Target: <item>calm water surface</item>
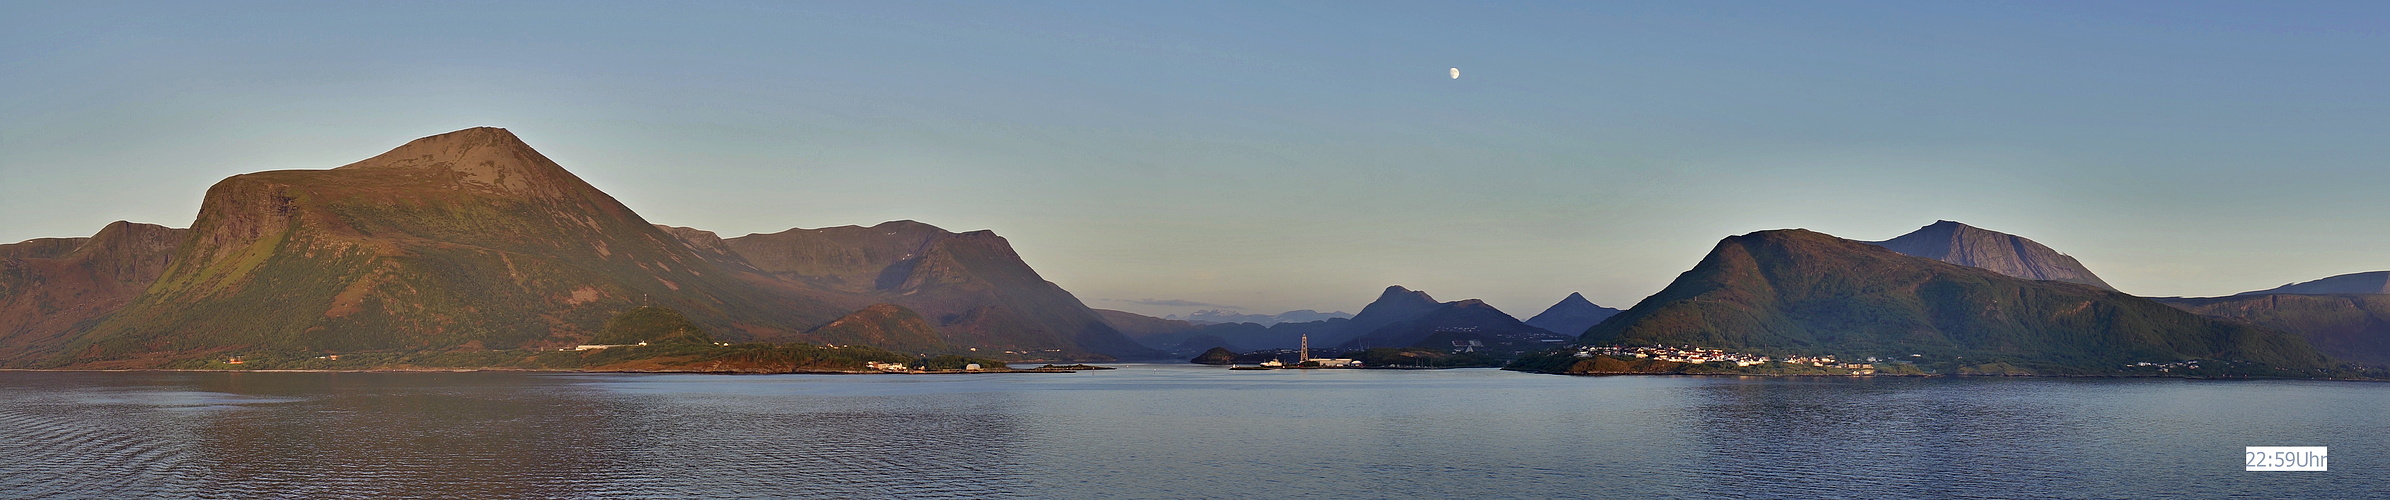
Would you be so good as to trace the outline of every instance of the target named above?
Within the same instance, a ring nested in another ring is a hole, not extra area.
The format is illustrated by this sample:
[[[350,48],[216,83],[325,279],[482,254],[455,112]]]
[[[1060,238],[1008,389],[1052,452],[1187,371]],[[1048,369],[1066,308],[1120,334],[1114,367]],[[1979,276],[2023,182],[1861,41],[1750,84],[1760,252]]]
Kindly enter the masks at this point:
[[[1127,369],[1073,374],[754,376],[608,374],[114,373],[0,372],[0,498],[259,497],[1144,498],[1687,497],[2390,498],[2390,385],[2342,382],[1943,378],[1821,378],[1565,377],[1482,370],[1237,372],[1189,365],[1126,365]],[[2243,445],[2329,445],[2330,472],[2243,472]]]

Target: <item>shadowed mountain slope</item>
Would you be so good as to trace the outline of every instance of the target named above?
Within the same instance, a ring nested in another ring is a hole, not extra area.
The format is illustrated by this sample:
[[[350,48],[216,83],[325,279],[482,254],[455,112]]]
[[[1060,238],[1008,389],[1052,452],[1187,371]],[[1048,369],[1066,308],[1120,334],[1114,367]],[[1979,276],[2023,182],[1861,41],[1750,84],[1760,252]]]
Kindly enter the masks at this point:
[[[1868,242],[1903,254],[1939,260],[1950,263],[1987,269],[2009,276],[2035,280],[2048,280],[2084,284],[2110,290],[2114,289],[2091,272],[2075,259],[2029,239],[1974,227],[1953,221],[1940,221],[1887,241]]]
[[[1526,324],[1480,300],[1468,299],[1447,303],[1441,303],[1412,317],[1378,327],[1341,345],[1350,348],[1389,347],[1417,347],[1446,348],[1453,347],[1452,342],[1478,341],[1483,344],[1523,347],[1544,339],[1564,340],[1568,337]]]
[[[2155,300],[2203,315],[2241,320],[2261,326],[2300,334],[2323,354],[2344,360],[2379,366],[2390,366],[2390,294],[2268,294],[2205,298],[2161,298]]]
[[[1580,340],[1592,344],[1692,345],[1704,347],[1809,354],[1904,357],[1915,352],[1965,363],[2000,361],[2044,373],[2107,373],[2133,362],[2214,359],[2257,363],[2294,370],[2315,370],[2331,362],[2297,335],[2192,314],[2149,300],[2084,285],[2021,279],[1983,269],[1899,254],[1878,246],[1804,230],[1776,230],[1725,238],[1709,255],[1659,293],[1590,329]]]
[[[817,229],[799,229],[719,240],[728,257],[782,281],[821,291],[901,305],[916,312],[937,328],[947,345],[988,350],[1102,354],[1114,357],[1140,359],[1157,357],[1161,354],[1127,338],[1066,290],[1042,278],[1000,237],[987,230],[956,233],[910,220],[886,222],[871,227],[845,226]],[[692,247],[707,246],[706,234],[696,236]]]
[[[118,220],[88,238],[48,238],[0,246],[0,360],[37,357],[60,349],[71,337],[99,319],[129,303],[156,280],[171,260],[173,249],[187,237],[188,231]]]

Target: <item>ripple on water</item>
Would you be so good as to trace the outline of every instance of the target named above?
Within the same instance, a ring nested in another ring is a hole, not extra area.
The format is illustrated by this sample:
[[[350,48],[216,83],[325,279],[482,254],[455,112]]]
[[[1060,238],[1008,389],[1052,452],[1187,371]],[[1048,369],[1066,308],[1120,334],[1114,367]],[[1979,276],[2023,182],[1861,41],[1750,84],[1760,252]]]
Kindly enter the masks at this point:
[[[1550,377],[1490,371],[1258,373],[1175,366],[1131,366],[1124,370],[1067,375],[926,377],[457,374],[88,374],[0,373],[0,497],[379,498],[1064,498],[1405,497],[1536,498],[1587,496],[1786,498],[1846,497],[2069,498],[2276,496],[2275,492],[2320,492],[2344,498],[2390,491],[2390,480],[2376,473],[2390,424],[2377,416],[2390,398],[2375,384],[2098,380],[1611,377]],[[2334,472],[2306,475],[2240,473],[2238,446],[2284,443],[2334,446]]]

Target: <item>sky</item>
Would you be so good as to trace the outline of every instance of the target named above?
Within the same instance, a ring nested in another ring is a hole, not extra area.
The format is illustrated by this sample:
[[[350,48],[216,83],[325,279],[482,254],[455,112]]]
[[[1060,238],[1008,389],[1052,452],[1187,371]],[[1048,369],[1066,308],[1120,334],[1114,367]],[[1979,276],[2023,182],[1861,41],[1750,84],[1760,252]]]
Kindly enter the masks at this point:
[[[2074,256],[2126,293],[2208,297],[2390,266],[2390,63],[2390,3],[2376,2],[1175,2],[0,2],[0,241],[88,235],[114,219],[187,227],[208,185],[238,172],[339,167],[417,138],[474,126],[502,126],[653,222],[739,234],[912,219],[954,230],[994,229],[1034,267],[1093,306],[1162,315],[1205,309],[1356,311],[1387,285],[1400,284],[1448,300],[1479,298],[1523,318],[1574,292],[1621,309],[1662,288],[1727,235],[1794,227],[1881,241],[1945,218],[2028,237]]]

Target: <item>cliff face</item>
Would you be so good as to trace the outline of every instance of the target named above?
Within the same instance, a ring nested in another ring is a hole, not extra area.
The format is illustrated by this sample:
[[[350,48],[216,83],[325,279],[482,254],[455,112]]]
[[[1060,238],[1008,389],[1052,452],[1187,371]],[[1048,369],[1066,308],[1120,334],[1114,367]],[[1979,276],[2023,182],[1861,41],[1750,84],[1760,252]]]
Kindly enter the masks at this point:
[[[1955,264],[1981,268],[2018,278],[2076,283],[2114,290],[2075,259],[2034,241],[2013,235],[1977,228],[1953,221],[1939,221],[1907,234],[1890,240],[1871,243],[1903,254],[1939,260]]]
[[[1846,357],[1927,355],[2009,363],[2045,373],[2108,373],[2127,363],[2207,359],[2234,360],[2294,370],[2316,370],[2331,362],[2298,336],[2242,323],[2201,317],[2146,299],[2080,285],[2021,279],[1984,269],[1898,254],[1877,246],[1803,230],[1779,230],[1730,237],[1661,292],[1589,330],[1580,341],[1595,344],[1676,345],[1840,355]]]
[[[46,362],[98,366],[148,366],[175,355],[228,349],[355,350],[551,347],[585,341],[608,317],[646,301],[685,312],[695,321],[739,338],[788,334],[836,317],[842,309],[825,303],[760,293],[536,152],[504,129],[478,128],[419,139],[379,156],[335,169],[276,171],[233,176],[210,188],[187,242],[177,249],[154,286],[74,339],[71,350]]]
[[[50,238],[0,246],[0,360],[35,357],[59,350],[74,334],[130,302],[157,279],[171,260],[172,252],[189,234],[186,230],[118,221],[88,238]]]

